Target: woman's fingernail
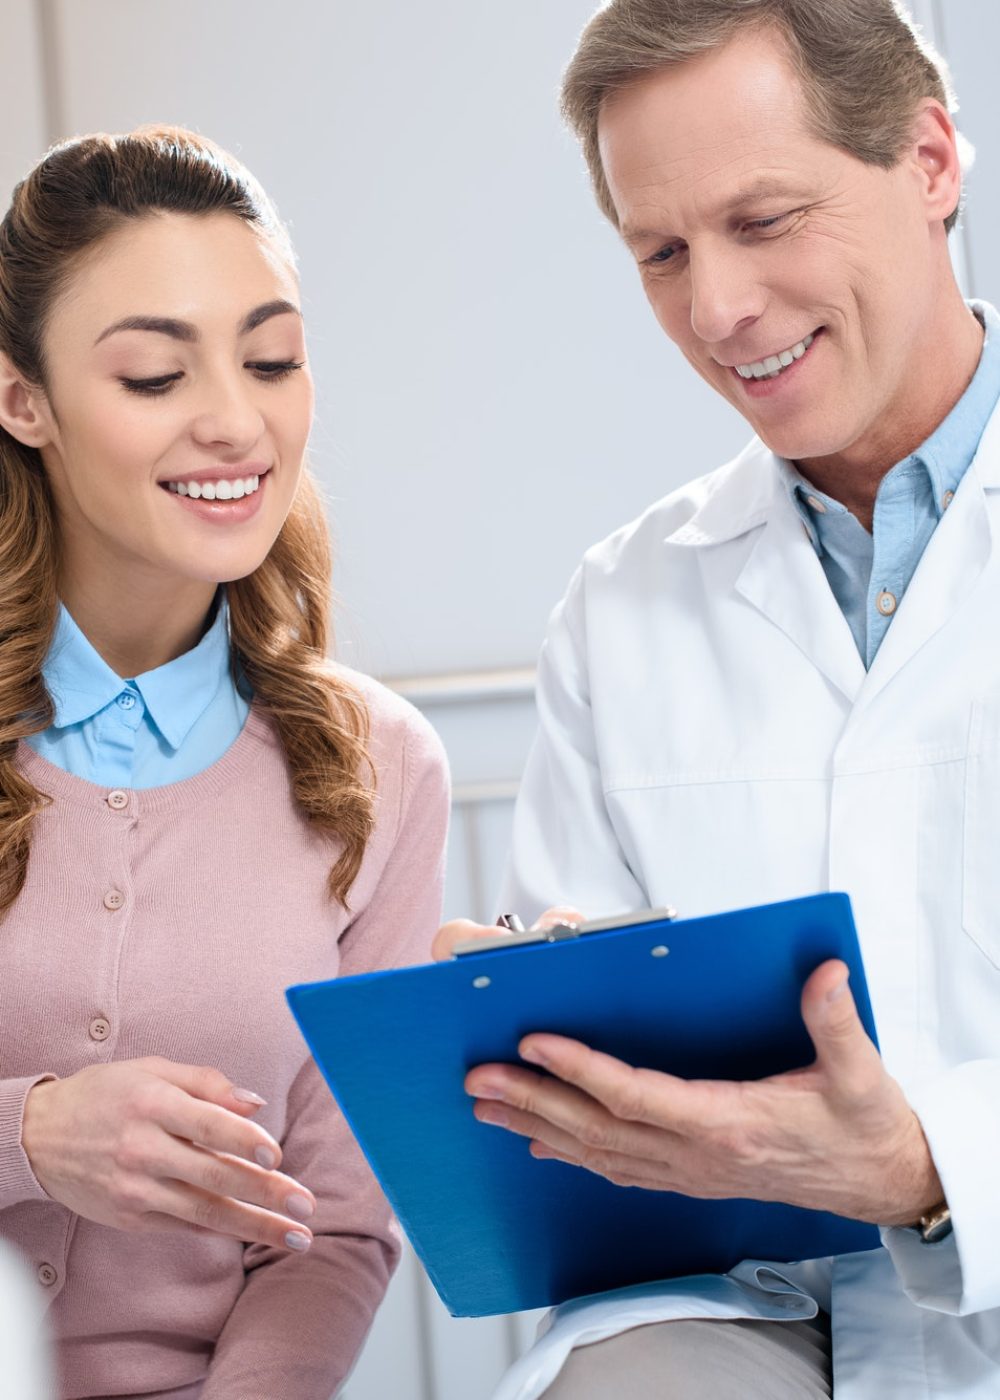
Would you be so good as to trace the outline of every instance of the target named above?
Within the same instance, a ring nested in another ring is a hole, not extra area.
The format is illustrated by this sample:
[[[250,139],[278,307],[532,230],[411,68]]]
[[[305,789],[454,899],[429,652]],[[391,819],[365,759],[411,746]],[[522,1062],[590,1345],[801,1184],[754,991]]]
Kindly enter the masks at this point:
[[[314,1213],[315,1208],[313,1202],[302,1194],[291,1194],[286,1201],[286,1208],[289,1215],[301,1220],[305,1220],[311,1217]]]
[[[288,1231],[285,1236],[285,1242],[288,1248],[301,1252],[308,1250],[312,1241],[309,1236],[303,1233],[295,1231]]]
[[[238,1101],[257,1106],[265,1106],[266,1102],[261,1096],[252,1091],[240,1088],[233,1088],[231,1092],[233,1098]]]
[[[263,1168],[267,1170],[273,1170],[277,1164],[277,1155],[272,1149],[263,1144],[258,1146],[254,1150],[254,1157],[257,1163]]]

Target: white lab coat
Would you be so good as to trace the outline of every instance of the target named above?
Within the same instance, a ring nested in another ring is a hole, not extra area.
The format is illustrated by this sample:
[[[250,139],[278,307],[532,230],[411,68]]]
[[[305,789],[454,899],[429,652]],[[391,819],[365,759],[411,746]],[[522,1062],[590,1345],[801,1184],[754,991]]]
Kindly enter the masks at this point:
[[[832,1302],[836,1400],[996,1400],[1000,1395],[1000,547],[1000,418],[995,412],[972,464],[934,534],[868,673],[770,452],[757,440],[729,465],[670,496],[588,553],[550,624],[538,672],[539,731],[519,798],[504,906],[532,917],[551,903],[570,903],[595,916],[666,903],[691,916],[833,889],[852,896],[884,1059],[921,1119],[953,1213],[954,1235],[930,1247],[911,1230],[883,1230],[885,1248],[816,1265],[742,1269],[737,1312],[731,1296],[718,1315],[774,1316],[775,1273],[794,1285],[785,1315],[807,1316]],[[558,1311],[549,1330],[496,1391],[496,1400],[528,1400],[545,1389],[572,1344],[654,1319],[711,1313],[719,1281],[681,1280],[625,1299]]]

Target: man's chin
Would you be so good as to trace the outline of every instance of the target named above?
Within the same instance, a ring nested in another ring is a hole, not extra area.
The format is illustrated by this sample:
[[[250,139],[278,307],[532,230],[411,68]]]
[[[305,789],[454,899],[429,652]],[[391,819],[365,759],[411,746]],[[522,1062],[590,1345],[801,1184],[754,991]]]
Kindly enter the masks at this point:
[[[797,462],[834,456],[849,449],[851,440],[848,434],[804,425],[798,426],[752,424],[759,438],[777,456]]]

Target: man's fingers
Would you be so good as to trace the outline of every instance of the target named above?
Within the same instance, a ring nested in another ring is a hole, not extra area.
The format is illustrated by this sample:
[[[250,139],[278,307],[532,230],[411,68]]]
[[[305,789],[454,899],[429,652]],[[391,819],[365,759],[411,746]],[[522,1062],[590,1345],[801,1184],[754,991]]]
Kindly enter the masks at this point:
[[[703,1104],[702,1085],[697,1081],[685,1081],[665,1073],[637,1068],[566,1037],[534,1033],[521,1041],[518,1051],[527,1062],[542,1066],[567,1085],[572,1085],[602,1105],[618,1119],[683,1133],[703,1122],[708,1110]]]
[[[564,905],[552,907],[546,910],[532,926],[533,931],[547,930],[560,925],[576,925],[586,922],[585,915],[573,906]]]
[[[830,960],[816,969],[804,985],[801,1004],[802,1016],[815,1048],[819,1067],[830,1075],[837,1087],[849,1094],[863,1093],[870,1087],[873,1073],[884,1073],[878,1053],[861,1024],[848,983],[848,968],[838,960]]]
[[[432,944],[432,957],[439,962],[452,957],[455,945],[481,938],[494,937],[503,931],[495,925],[483,925],[467,919],[455,919],[443,925],[439,930]],[[585,922],[584,914],[570,906],[557,906],[546,911],[532,926],[533,931],[546,930],[561,924],[576,924]]]
[[[501,931],[495,926],[482,925],[467,919],[456,919],[445,924],[439,929],[432,946],[432,955],[435,961],[444,961],[452,956],[456,945],[476,939],[496,935]]]
[[[589,1142],[534,1114],[488,1101],[479,1101],[475,1106],[475,1115],[481,1122],[501,1127],[531,1140],[531,1153],[536,1156],[551,1156],[601,1175],[617,1184],[642,1184],[651,1189],[663,1189],[664,1158],[661,1143],[654,1144],[647,1140],[634,1141],[634,1135],[627,1132],[624,1125],[601,1121],[595,1116],[585,1135]],[[623,1150],[599,1145],[600,1141],[623,1143]],[[629,1151],[628,1141],[631,1137],[635,1151]]]

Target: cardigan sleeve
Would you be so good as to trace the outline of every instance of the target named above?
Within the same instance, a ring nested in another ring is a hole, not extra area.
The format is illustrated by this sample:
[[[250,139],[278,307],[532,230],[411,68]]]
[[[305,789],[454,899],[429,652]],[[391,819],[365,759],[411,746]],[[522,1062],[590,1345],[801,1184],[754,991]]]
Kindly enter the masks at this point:
[[[55,1077],[45,1072],[32,1076],[0,1080],[0,1210],[27,1201],[46,1201],[50,1199],[36,1178],[21,1143],[22,1128],[25,1102],[30,1091],[36,1084]]]
[[[312,1059],[301,1070],[290,1092],[282,1169],[311,1186],[318,1206],[309,1224],[315,1236],[310,1250],[302,1256],[252,1244],[244,1250],[245,1285],[217,1341],[202,1400],[271,1400],[278,1395],[296,1396],[296,1400],[326,1400],[343,1386],[363,1343],[401,1251],[400,1235],[388,1205]],[[372,898],[340,939],[342,974],[427,960],[440,917],[449,800],[445,763],[439,741],[424,721],[413,718],[408,729],[396,836]]]

